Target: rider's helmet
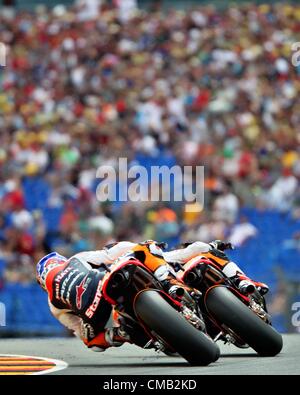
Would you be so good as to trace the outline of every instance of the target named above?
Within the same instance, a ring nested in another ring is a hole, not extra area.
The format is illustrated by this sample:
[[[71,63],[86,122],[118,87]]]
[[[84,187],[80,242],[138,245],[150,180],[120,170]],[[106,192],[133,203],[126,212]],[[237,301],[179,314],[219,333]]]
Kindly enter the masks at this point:
[[[50,270],[54,268],[67,262],[67,258],[61,255],[56,252],[51,252],[53,253],[48,254],[41,259],[38,263],[36,269],[36,276],[38,283],[44,288],[42,289],[46,289],[46,277]]]

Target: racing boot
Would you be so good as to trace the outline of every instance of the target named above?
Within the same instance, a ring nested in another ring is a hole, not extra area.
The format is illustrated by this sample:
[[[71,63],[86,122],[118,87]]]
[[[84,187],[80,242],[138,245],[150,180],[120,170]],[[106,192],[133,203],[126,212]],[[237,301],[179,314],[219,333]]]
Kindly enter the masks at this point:
[[[121,326],[118,327],[108,328],[101,332],[97,335],[91,339],[85,338],[84,342],[87,346],[89,348],[93,351],[102,352],[111,347],[118,347],[122,345],[126,342],[130,342],[130,337]]]

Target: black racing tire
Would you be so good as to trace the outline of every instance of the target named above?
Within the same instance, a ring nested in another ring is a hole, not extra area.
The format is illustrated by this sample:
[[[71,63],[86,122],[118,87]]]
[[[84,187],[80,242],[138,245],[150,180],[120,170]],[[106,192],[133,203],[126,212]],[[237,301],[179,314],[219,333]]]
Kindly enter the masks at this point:
[[[153,331],[176,352],[185,359],[192,365],[205,366],[215,361],[218,357],[220,352],[218,346],[206,335],[195,328],[188,322],[163,298],[159,292],[152,290],[145,290],[138,295],[135,301],[135,311],[137,315],[149,329]]]
[[[176,352],[170,349],[167,349],[163,351],[166,356],[174,358],[172,357],[179,357],[180,355]]]
[[[206,295],[206,307],[210,313],[220,324],[224,324],[228,327],[235,333],[261,356],[275,356],[282,350],[283,344],[282,336],[271,326],[262,320],[243,303],[229,290],[223,286],[220,286],[209,289]]]

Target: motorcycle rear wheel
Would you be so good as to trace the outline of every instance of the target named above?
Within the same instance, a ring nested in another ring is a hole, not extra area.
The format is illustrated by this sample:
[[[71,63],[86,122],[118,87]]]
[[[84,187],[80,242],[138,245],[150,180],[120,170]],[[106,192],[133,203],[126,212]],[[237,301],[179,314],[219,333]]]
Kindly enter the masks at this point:
[[[138,295],[135,302],[135,311],[138,316],[149,329],[153,331],[166,343],[176,352],[185,359],[192,365],[205,366],[217,360],[220,354],[219,347],[206,335],[195,328],[187,321],[155,290],[145,290]]]
[[[227,326],[251,347],[261,356],[275,356],[282,350],[283,344],[282,336],[271,326],[261,319],[224,286],[220,286],[209,289],[206,295],[206,308],[219,323]]]

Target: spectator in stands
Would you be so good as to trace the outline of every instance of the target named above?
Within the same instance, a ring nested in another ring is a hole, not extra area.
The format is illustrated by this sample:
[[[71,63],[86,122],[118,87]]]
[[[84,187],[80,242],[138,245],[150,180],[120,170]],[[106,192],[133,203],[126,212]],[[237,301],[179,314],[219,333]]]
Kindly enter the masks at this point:
[[[222,192],[215,200],[213,208],[213,219],[217,221],[224,221],[232,224],[236,221],[238,213],[239,207],[239,202],[237,196],[231,192],[227,186],[224,186]]]
[[[295,194],[298,186],[298,181],[296,177],[292,173],[289,169],[284,169],[283,174],[276,181],[271,188],[269,192],[269,197],[271,206],[281,211],[285,211],[291,210],[295,198]]]
[[[244,244],[247,240],[256,236],[258,232],[257,228],[252,224],[251,224],[246,216],[242,216],[239,223],[233,226],[230,232],[228,239],[228,241],[232,243],[233,246],[240,247]]]

